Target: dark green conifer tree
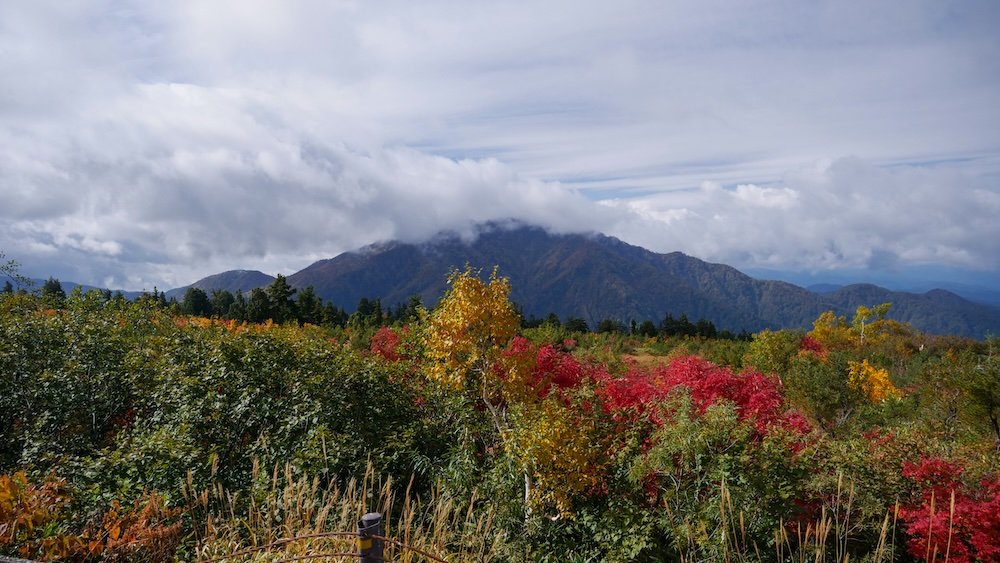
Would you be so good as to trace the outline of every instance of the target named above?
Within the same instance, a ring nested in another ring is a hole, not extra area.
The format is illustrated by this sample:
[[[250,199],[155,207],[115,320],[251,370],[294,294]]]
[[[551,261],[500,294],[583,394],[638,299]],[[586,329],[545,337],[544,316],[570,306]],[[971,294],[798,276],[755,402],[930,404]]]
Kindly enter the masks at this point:
[[[289,285],[286,278],[282,274],[278,274],[275,280],[267,289],[267,297],[269,298],[271,310],[271,317],[275,323],[283,323],[296,318],[295,307],[293,296],[297,291]]]
[[[254,288],[251,292],[246,309],[246,319],[248,322],[261,323],[273,318],[271,303],[267,292],[262,288]]]
[[[232,306],[235,302],[235,297],[227,290],[223,289],[221,290],[217,289],[212,291],[211,299],[210,299],[213,315],[229,319],[229,312]]]
[[[238,290],[234,296],[234,301],[230,306],[227,313],[226,318],[237,321],[247,321],[247,302],[242,290]]]
[[[212,315],[212,305],[206,292],[200,288],[192,287],[188,287],[185,292],[183,299],[180,306],[180,310],[185,314],[198,316],[209,317]]]
[[[47,304],[56,307],[61,307],[65,305],[66,294],[59,280],[53,277],[49,277],[47,281],[43,285],[41,289],[41,295]]]
[[[314,289],[311,285],[302,289],[298,294],[295,304],[298,320],[300,324],[309,324],[318,325],[322,323],[323,319],[323,312],[322,301],[316,294]]]

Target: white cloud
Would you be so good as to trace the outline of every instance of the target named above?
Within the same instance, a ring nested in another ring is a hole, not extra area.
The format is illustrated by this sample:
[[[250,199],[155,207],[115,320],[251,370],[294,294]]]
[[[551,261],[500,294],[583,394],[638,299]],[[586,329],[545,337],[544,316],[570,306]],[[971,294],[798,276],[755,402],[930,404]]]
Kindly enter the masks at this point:
[[[468,229],[477,222],[517,217],[565,231],[592,223],[592,202],[555,184],[521,177],[497,159],[449,159],[404,148],[384,148],[368,152],[299,135],[282,122],[262,123],[254,117],[255,102],[229,91],[177,84],[141,87],[118,99],[108,100],[103,110],[76,120],[62,142],[78,150],[52,155],[49,166],[42,169],[17,151],[7,160],[19,188],[57,195],[67,210],[53,217],[44,211],[31,218],[28,208],[10,207],[0,212],[11,227],[2,243],[19,250],[35,239],[66,253],[80,252],[118,258],[113,275],[122,283],[179,285],[220,269],[242,267],[289,272],[320,259],[378,240],[427,238],[443,228]]]
[[[37,272],[95,284],[109,277],[131,288],[182,284],[225,268],[247,267],[285,273],[344,250],[394,236],[416,241],[444,228],[462,230],[477,221],[514,217],[562,230],[602,230],[659,250],[681,250],[707,259],[779,267],[888,267],[902,263],[937,263],[995,268],[998,201],[1000,107],[995,103],[1000,85],[996,3],[984,1],[946,7],[937,2],[760,3],[742,8],[729,2],[503,3],[302,1],[38,2],[5,3],[0,43],[0,195],[0,248]]]
[[[666,193],[615,202],[616,206],[637,212],[644,220],[616,226],[611,232],[660,252],[679,249],[702,258],[747,267],[774,267],[809,270],[843,268],[891,269],[902,265],[939,264],[993,270],[1000,268],[995,241],[1000,239],[1000,193],[994,186],[952,170],[929,168],[884,168],[858,158],[843,158],[826,164],[790,172],[777,186],[740,185],[730,189],[708,181],[697,190]]]
[[[784,210],[788,210],[794,207],[799,193],[789,188],[780,188],[762,187],[751,184],[741,184],[736,187],[734,195],[738,200],[747,205],[753,207],[776,208]]]

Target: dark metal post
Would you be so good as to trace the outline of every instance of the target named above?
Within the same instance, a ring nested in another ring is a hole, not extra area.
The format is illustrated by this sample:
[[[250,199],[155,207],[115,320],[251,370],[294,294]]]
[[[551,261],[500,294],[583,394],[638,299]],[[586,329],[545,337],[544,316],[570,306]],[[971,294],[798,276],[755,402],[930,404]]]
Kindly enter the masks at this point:
[[[382,515],[379,513],[366,513],[358,523],[358,545],[359,549],[360,563],[380,563],[384,561],[383,556],[383,541],[372,536],[383,536],[382,523]]]

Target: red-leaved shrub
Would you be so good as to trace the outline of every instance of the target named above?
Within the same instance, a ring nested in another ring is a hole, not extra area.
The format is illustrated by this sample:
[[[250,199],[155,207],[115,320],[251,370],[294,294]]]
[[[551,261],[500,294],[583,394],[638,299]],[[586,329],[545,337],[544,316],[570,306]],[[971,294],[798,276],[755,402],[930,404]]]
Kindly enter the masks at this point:
[[[983,479],[974,487],[967,486],[961,477],[964,470],[960,465],[935,457],[921,459],[918,464],[904,463],[903,474],[920,486],[921,502],[900,508],[900,517],[908,537],[907,546],[911,556],[930,561],[953,561],[957,563],[1000,560],[1000,479]]]
[[[764,435],[771,427],[781,427],[800,433],[806,433],[811,429],[804,417],[795,411],[785,410],[781,386],[777,379],[752,370],[736,374],[729,369],[695,356],[675,358],[669,365],[656,367],[649,370],[634,366],[623,376],[604,381],[600,389],[605,409],[617,419],[649,414],[658,425],[661,421],[655,407],[663,402],[670,393],[683,386],[690,394],[693,406],[700,413],[722,400],[731,401],[735,406],[741,419],[752,424],[759,434]]]
[[[370,341],[370,350],[372,353],[390,361],[398,361],[401,356],[400,351],[401,335],[395,330],[387,326],[382,326],[372,337]]]

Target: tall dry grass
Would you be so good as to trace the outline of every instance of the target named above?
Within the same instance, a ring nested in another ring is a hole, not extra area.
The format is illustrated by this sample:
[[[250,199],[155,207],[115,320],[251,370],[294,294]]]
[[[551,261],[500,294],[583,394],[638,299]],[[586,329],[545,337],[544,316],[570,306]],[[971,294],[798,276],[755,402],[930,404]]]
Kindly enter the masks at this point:
[[[888,509],[882,521],[874,548],[865,553],[858,553],[856,539],[866,531],[854,518],[855,490],[853,484],[847,483],[840,476],[836,493],[829,503],[823,505],[813,521],[783,523],[775,529],[771,547],[758,545],[747,532],[746,513],[734,505],[726,482],[721,482],[719,496],[719,525],[713,530],[702,524],[699,533],[685,539],[682,543],[680,558],[683,562],[723,561],[727,563],[751,563],[767,561],[776,561],[792,563],[848,563],[855,560],[870,563],[888,563],[895,560],[897,553],[895,540],[899,509],[898,502]]]
[[[431,561],[498,561],[510,557],[508,536],[495,523],[488,499],[473,498],[460,501],[436,488],[423,498],[412,491],[412,480],[400,494],[391,477],[380,477],[369,463],[362,479],[324,486],[317,477],[296,476],[289,465],[266,473],[255,463],[253,470],[254,487],[244,494],[231,493],[218,486],[196,492],[190,478],[183,488],[194,527],[195,542],[189,558],[204,563],[215,561],[279,562],[284,561],[357,561],[356,524],[362,515],[372,511],[383,514],[384,535],[391,540],[385,544],[384,560],[408,563]],[[718,506],[719,524],[712,529],[704,523],[674,544],[682,562],[722,561],[732,563],[775,561],[794,563],[890,563],[901,554],[895,542],[900,504],[890,506],[881,522],[875,544],[859,553],[859,545],[871,545],[871,540],[858,541],[862,535],[871,534],[870,526],[862,526],[855,517],[855,486],[840,477],[836,492],[812,521],[784,523],[776,529],[769,545],[758,545],[747,531],[748,514],[734,503],[725,481],[720,486]],[[944,559],[950,553],[950,537]],[[927,554],[933,561],[937,554]]]
[[[494,526],[494,512],[476,497],[460,501],[435,487],[425,499],[414,493],[412,479],[403,493],[399,494],[392,478],[378,476],[370,463],[361,481],[352,479],[343,486],[333,483],[323,487],[318,477],[295,477],[292,467],[275,468],[267,475],[254,463],[253,482],[258,484],[242,497],[219,486],[196,492],[191,479],[181,488],[190,507],[195,537],[194,558],[199,561],[240,561],[271,562],[300,560],[323,561],[357,561],[356,526],[361,516],[370,512],[382,513],[384,535],[391,540],[385,544],[384,560],[407,563],[422,561],[493,561],[498,559],[505,539],[501,530]]]
[[[803,523],[797,522],[789,526],[783,526],[775,532],[775,549],[778,560],[802,563],[847,563],[851,561],[852,551],[849,546],[850,541],[864,530],[852,519],[855,496],[854,483],[845,484],[841,474],[838,478],[837,491],[831,503],[822,505],[820,514],[814,521]],[[861,556],[864,561],[872,563],[893,562],[896,553],[895,534],[899,511],[899,505],[897,501],[886,513],[879,529],[879,535],[873,550]]]

